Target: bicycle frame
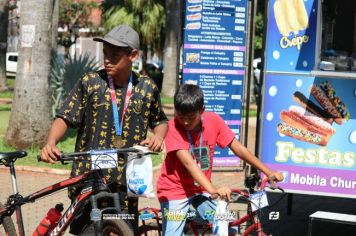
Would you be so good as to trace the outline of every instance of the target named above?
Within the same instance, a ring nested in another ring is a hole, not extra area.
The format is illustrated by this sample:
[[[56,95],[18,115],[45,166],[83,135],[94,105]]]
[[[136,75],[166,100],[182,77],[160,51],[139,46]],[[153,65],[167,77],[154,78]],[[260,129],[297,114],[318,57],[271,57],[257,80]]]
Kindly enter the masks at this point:
[[[0,209],[0,216],[7,214],[11,216],[15,210],[16,214],[16,219],[18,227],[19,235],[24,236],[25,235],[22,215],[21,206],[28,203],[33,202],[42,197],[53,193],[63,189],[77,184],[87,180],[93,179],[92,175],[93,175],[95,171],[93,171],[71,178],[62,181],[40,190],[25,197],[22,197],[19,193],[17,187],[16,175],[13,163],[10,163],[10,173],[12,178],[12,182],[13,190],[14,194],[9,197],[5,208]],[[99,190],[90,186],[83,189],[66,211],[56,225],[48,235],[57,235],[64,232],[73,219],[74,213],[83,206],[86,200],[91,196],[97,193]]]

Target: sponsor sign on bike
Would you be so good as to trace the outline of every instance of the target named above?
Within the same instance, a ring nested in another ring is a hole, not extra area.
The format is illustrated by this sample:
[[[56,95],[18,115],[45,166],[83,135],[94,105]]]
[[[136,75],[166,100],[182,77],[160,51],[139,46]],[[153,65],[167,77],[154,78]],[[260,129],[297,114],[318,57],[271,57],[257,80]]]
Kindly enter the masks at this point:
[[[206,110],[215,112],[221,116],[235,133],[238,140],[240,140],[242,112],[242,100],[245,71],[246,45],[246,38],[248,13],[247,0],[235,1],[225,1],[209,0],[211,1],[188,0],[186,3],[184,35],[183,68],[183,83],[192,83],[198,85],[203,89],[205,100],[205,106]],[[214,158],[214,166],[233,165],[238,164],[238,159],[230,151],[217,148]]]

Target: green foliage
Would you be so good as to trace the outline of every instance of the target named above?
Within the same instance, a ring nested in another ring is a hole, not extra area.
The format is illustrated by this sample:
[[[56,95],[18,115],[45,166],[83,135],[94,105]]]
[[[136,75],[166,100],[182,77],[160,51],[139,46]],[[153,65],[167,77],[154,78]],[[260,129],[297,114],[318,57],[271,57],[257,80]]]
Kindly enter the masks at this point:
[[[50,76],[50,81],[51,87],[53,91],[52,97],[53,101],[52,113],[53,117],[54,117],[62,103],[64,98],[73,87],[79,78],[83,76],[84,74],[89,72],[98,70],[98,66],[95,65],[94,58],[90,58],[88,54],[77,56],[73,58],[69,57],[69,58],[65,60],[61,57],[57,56],[53,58]]]
[[[59,19],[58,26],[62,27],[67,29],[67,31],[58,33],[58,44],[63,46],[68,49],[76,41],[71,39],[71,35],[77,38],[80,34],[76,31],[80,28],[91,28],[91,32],[92,31],[96,32],[97,30],[93,25],[91,21],[90,14],[93,9],[98,8],[98,4],[94,1],[86,3],[87,2],[81,2],[74,0],[60,0],[59,11]]]
[[[261,57],[263,42],[263,30],[264,24],[263,19],[264,17],[262,13],[257,13],[255,20],[255,35],[254,44],[255,54],[255,58],[260,57]]]
[[[137,30],[140,36],[141,44],[141,48],[144,52],[144,60],[145,60],[147,49],[150,48],[155,53],[162,54],[164,44],[165,14],[163,1],[151,0],[124,0],[120,1],[120,5],[113,5],[110,9],[105,11],[103,19],[104,23],[103,25],[106,33],[116,26],[122,24],[127,24]]]

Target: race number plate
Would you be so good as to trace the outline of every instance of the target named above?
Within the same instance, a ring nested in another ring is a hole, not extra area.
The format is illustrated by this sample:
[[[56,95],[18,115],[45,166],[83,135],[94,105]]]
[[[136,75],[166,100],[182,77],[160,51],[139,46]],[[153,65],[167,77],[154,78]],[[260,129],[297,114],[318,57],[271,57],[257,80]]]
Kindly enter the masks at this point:
[[[91,169],[93,170],[98,169],[102,169],[117,168],[118,164],[118,157],[117,153],[106,153],[104,154],[95,154],[91,155]]]
[[[256,211],[257,210],[265,207],[269,205],[268,202],[266,191],[263,190],[250,195],[250,198],[252,211]]]

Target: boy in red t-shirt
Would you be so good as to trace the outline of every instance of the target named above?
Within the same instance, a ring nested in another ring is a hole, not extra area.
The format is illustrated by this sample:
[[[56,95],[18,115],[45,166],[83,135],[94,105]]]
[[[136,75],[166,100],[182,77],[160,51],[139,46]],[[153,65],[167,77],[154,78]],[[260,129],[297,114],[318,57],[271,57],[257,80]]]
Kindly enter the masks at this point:
[[[174,97],[175,118],[169,121],[168,126],[168,132],[165,140],[167,156],[162,166],[161,173],[157,185],[157,192],[163,214],[163,235],[182,235],[185,223],[187,212],[191,203],[201,217],[204,217],[204,213],[209,210],[215,210],[217,204],[208,197],[217,194],[222,198],[230,198],[231,189],[227,187],[216,188],[211,183],[212,163],[215,146],[218,145],[222,148],[228,147],[238,156],[243,160],[254,166],[268,176],[273,178],[277,181],[283,181],[283,174],[271,170],[261,162],[244,147],[240,142],[235,139],[235,135],[225,123],[220,116],[212,112],[204,112],[204,98],[202,90],[198,86],[187,84],[180,86]]]

